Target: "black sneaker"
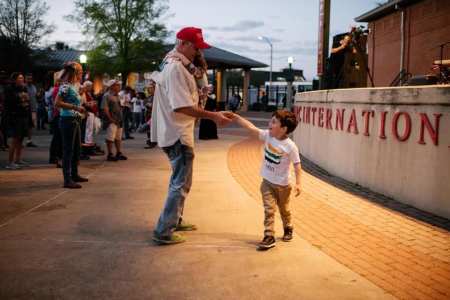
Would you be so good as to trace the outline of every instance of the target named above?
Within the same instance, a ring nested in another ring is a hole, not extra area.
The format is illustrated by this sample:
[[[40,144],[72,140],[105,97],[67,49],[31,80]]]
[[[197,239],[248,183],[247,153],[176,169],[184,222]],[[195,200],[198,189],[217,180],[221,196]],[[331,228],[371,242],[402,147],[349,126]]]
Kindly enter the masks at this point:
[[[283,241],[286,242],[290,242],[292,240],[293,236],[293,228],[291,227],[287,227],[285,228],[284,229],[284,234],[282,238]]]
[[[118,160],[127,160],[127,157],[125,156],[120,152],[118,152],[115,157],[117,161]]]
[[[39,147],[31,141],[30,141],[26,143],[26,147],[33,147],[31,148]]]
[[[64,186],[64,188],[73,189],[79,189],[83,187],[77,183],[73,182],[68,183],[64,184],[63,188]]]
[[[110,161],[117,162],[118,160],[116,157],[111,154],[108,154],[107,159],[105,160]]]
[[[86,182],[90,181],[86,178],[79,176],[75,176],[77,177],[73,177],[72,180],[77,183],[78,182]]]
[[[275,238],[272,236],[265,236],[262,241],[258,244],[258,250],[267,250],[274,247],[275,245]]]
[[[85,154],[81,154],[79,159],[82,160],[90,160],[90,156],[89,156]]]
[[[156,147],[157,143],[156,142],[152,142],[149,140],[147,140],[146,143],[147,146],[143,147],[146,149],[151,149],[155,147]]]

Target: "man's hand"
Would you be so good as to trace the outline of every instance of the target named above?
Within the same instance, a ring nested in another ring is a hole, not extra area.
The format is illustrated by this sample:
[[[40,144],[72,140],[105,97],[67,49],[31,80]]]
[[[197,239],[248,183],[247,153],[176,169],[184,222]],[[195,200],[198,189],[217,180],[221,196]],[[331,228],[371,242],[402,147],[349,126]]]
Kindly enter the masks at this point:
[[[215,121],[217,125],[222,126],[228,125],[228,124],[232,122],[232,119],[226,116],[229,115],[224,113],[226,112],[217,112],[216,114],[215,112],[214,123]]]
[[[296,184],[295,187],[295,197],[298,197],[301,193],[301,189],[300,184]]]
[[[221,113],[228,118],[233,121],[236,119],[237,115],[235,113],[228,111],[225,111],[221,112]]]

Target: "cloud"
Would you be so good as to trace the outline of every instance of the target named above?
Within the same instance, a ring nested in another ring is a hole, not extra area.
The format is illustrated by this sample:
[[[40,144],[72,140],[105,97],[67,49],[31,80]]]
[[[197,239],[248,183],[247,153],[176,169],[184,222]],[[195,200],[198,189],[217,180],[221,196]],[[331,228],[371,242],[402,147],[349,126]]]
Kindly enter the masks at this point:
[[[234,25],[222,28],[226,31],[244,31],[253,29],[259,27],[263,27],[265,22],[259,21],[244,20],[239,22]]]
[[[66,30],[65,29],[64,34],[78,34],[79,36],[80,32],[79,30]]]
[[[203,28],[206,30],[212,31],[216,31],[220,30],[220,28],[216,26],[208,26]]]
[[[239,32],[251,30],[259,27],[263,27],[264,26],[264,22],[263,21],[243,20],[238,22],[233,25],[229,26],[217,27],[219,26],[211,26],[205,27],[206,30],[215,31],[235,32]]]
[[[273,43],[279,43],[283,41],[279,39],[274,37],[268,36],[266,37]],[[259,43],[260,42],[266,43],[267,42],[263,40],[259,40],[258,38]]]
[[[217,42],[215,43],[211,43],[215,46],[219,48],[233,52],[237,53],[235,54],[240,54],[244,52],[254,52],[255,50],[256,49],[247,45],[237,44],[225,42]]]
[[[313,56],[317,55],[317,47],[303,47],[300,46],[296,47],[291,47],[276,49],[275,47],[274,52],[276,51],[278,53],[291,55],[295,57],[297,55]]]

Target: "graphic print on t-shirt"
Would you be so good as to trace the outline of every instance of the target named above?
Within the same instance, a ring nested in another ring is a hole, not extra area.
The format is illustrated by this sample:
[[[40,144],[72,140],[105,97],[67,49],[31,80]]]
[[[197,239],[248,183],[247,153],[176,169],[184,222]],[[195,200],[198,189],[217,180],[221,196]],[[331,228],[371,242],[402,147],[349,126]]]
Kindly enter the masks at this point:
[[[271,163],[276,164],[280,164],[282,156],[283,156],[284,152],[278,149],[269,143],[267,143],[265,149],[265,160]]]

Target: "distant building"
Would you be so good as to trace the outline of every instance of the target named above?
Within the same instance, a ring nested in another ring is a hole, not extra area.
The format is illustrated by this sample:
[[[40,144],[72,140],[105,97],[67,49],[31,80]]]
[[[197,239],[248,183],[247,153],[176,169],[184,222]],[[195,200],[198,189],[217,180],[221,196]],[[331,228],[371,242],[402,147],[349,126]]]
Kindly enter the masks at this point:
[[[369,33],[368,40],[368,64],[376,86],[389,86],[401,72],[417,75],[428,74],[434,61],[440,59],[440,45],[450,42],[450,0],[392,0],[356,18],[356,22],[368,22]],[[443,52],[443,59],[450,59],[450,45],[446,45]]]

